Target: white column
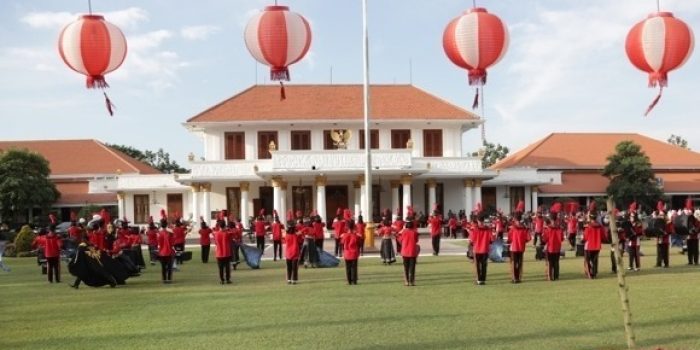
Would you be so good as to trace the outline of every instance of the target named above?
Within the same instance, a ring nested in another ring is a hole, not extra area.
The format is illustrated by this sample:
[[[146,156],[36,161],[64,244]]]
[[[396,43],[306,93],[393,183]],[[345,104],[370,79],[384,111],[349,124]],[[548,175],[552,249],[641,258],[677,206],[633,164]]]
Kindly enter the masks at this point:
[[[412,177],[409,175],[403,175],[405,176],[401,176],[401,183],[403,187],[403,194],[402,211],[404,214],[404,218],[405,216],[407,207],[412,205],[412,198],[411,191]]]
[[[211,219],[210,212],[211,214],[210,204],[210,200],[211,184],[207,183],[205,184],[201,184],[202,198],[202,209],[201,211],[207,223],[211,224]]]
[[[478,180],[474,180],[474,202],[476,203],[480,203],[482,206],[482,208],[486,208],[482,202],[482,198],[481,185],[482,181],[477,179]]]
[[[397,215],[396,211],[398,208],[400,204],[399,203],[399,188],[400,182],[396,180],[392,180],[391,182],[390,180],[391,194],[391,203],[392,221],[396,220],[397,219]]]
[[[249,182],[240,182],[239,185],[241,197],[240,200],[241,202],[239,206],[240,208],[240,221],[244,228],[248,228],[248,218],[250,215],[248,211],[249,205],[248,206],[249,200],[249,186],[250,186]]]
[[[435,179],[430,179],[427,181],[428,187],[428,210],[429,212],[425,214],[428,215],[432,214],[433,208],[435,208],[435,205],[437,201],[436,194],[436,184],[437,186]],[[441,210],[445,210],[442,207]]]
[[[119,191],[118,193],[117,191],[118,205],[118,218],[121,219],[125,217],[126,216],[125,209],[125,193],[121,191]]]
[[[473,189],[473,180],[468,179],[464,179],[463,181],[464,189],[464,198],[465,200],[464,207],[466,215],[469,216],[473,210],[474,206]]]
[[[538,190],[537,186],[532,186],[531,191],[531,197],[532,201],[531,203],[532,209],[530,209],[534,212],[537,211],[538,205]]]
[[[193,222],[199,222],[200,211],[199,210],[199,201],[200,185],[196,183],[191,184],[192,193],[192,197],[191,208],[192,218]]]
[[[271,182],[273,187],[273,210],[277,211],[278,213],[281,212],[281,188],[280,190],[282,179],[278,177],[273,177]],[[271,214],[273,213],[268,213]]]
[[[357,213],[361,210],[361,186],[359,181],[353,181],[354,197],[354,212]]]
[[[531,202],[531,200],[529,200],[531,197],[531,187],[529,186],[525,186],[524,189],[524,196],[523,201],[525,205],[525,209],[523,210],[527,211],[525,212],[532,211]]]
[[[280,185],[280,210],[279,208],[278,214],[280,218],[280,222],[285,223],[286,223],[287,198],[287,183],[286,181],[282,181]]]
[[[324,176],[315,176],[316,192],[316,210],[322,221],[327,220],[326,215],[326,186],[327,178]]]

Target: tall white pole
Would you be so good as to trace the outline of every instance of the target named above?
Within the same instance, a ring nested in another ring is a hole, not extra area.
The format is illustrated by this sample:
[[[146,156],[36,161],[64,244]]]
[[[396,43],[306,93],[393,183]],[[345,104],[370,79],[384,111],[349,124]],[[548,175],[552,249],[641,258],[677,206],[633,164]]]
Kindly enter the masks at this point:
[[[368,32],[367,9],[367,0],[362,0],[363,18],[363,68],[364,78],[363,82],[364,126],[365,131],[364,136],[366,162],[365,171],[365,196],[367,204],[367,213],[363,213],[371,233],[372,228],[373,216],[372,190],[371,161],[371,137],[369,107],[369,55]],[[373,245],[373,234],[366,233],[366,245]]]

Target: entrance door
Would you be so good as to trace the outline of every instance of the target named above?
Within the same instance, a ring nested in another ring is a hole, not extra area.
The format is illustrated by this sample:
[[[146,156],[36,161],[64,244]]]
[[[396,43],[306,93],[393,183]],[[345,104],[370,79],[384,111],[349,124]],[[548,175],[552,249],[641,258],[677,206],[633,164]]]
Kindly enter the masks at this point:
[[[183,194],[167,194],[167,209],[169,217],[175,218],[177,214],[178,215],[183,216]]]
[[[482,197],[482,207],[485,212],[489,214],[492,214],[496,212],[497,207],[496,188],[494,187],[481,187]]]
[[[333,220],[336,216],[337,208],[348,209],[348,186],[342,186],[334,185],[332,186],[326,186],[326,211],[325,216],[328,227],[332,224]]]
[[[265,209],[265,215],[272,215],[273,205],[273,187],[268,186],[264,186],[259,188],[260,193],[259,202],[254,201],[254,208],[255,212],[252,214],[256,217],[259,215],[260,209]]]

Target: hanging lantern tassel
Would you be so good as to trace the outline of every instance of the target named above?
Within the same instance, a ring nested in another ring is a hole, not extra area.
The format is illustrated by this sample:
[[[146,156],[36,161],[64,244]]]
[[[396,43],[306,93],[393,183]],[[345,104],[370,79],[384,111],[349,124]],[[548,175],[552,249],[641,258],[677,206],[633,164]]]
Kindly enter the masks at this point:
[[[659,92],[655,99],[652,102],[647,109],[644,115],[646,117],[655,107],[658,103],[659,102],[661,97],[662,97],[663,87],[664,86],[660,86],[659,88]]]
[[[285,88],[282,81],[280,81],[280,100],[283,101],[286,99],[286,95]]]
[[[113,109],[117,108],[116,107],[111,101],[106,93],[107,92],[103,92],[105,99],[105,104],[108,112],[110,116],[113,116]]]
[[[478,86],[475,90],[475,94],[472,106],[472,109],[477,109],[479,105],[479,90]]]

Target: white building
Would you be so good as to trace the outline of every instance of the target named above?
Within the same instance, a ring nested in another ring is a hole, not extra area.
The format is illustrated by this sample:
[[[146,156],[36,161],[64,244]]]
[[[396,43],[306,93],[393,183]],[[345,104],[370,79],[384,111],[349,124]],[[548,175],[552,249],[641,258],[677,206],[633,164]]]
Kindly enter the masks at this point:
[[[188,119],[183,125],[202,140],[203,148],[201,156],[190,155],[191,174],[182,175],[120,176],[118,182],[120,216],[125,216],[137,224],[144,223],[150,215],[156,216],[161,208],[196,218],[203,215],[211,220],[220,209],[227,209],[238,218],[256,215],[264,208],[269,216],[274,208],[283,218],[288,208],[306,213],[314,209],[327,221],[331,221],[338,208],[350,208],[354,212],[369,213],[364,188],[364,139],[361,85],[286,85],[286,100],[281,100],[278,86],[256,85]],[[480,158],[466,156],[462,146],[462,135],[479,126],[482,121],[475,115],[411,85],[373,85],[370,92],[373,204],[374,216],[387,207],[394,211],[412,204],[415,211],[429,213],[435,202],[445,211],[471,210],[475,204],[482,201],[481,182],[495,177],[496,171],[483,170]],[[478,131],[469,134],[478,139]]]

